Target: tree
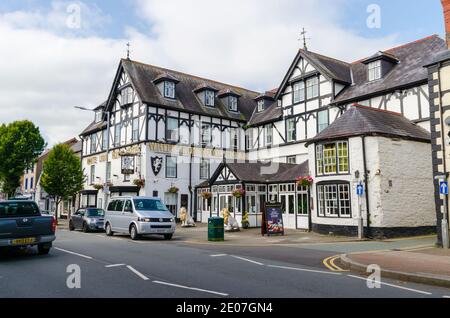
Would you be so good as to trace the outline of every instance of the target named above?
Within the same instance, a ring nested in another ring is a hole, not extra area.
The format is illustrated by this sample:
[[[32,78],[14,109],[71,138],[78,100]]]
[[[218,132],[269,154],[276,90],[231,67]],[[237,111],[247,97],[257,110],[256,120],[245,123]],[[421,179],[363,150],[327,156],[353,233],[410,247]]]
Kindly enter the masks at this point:
[[[40,183],[45,192],[52,198],[55,200],[56,207],[55,216],[58,221],[58,211],[59,205],[62,201],[74,196],[83,189],[83,185],[85,181],[85,177],[80,160],[67,144],[58,144],[52,148],[43,164],[43,170]]]
[[[43,151],[46,145],[44,140],[41,135],[39,128],[35,126],[32,122],[26,120],[22,121],[16,121],[7,125],[4,124],[0,126],[0,181],[3,191],[12,197],[20,185],[20,179],[26,168],[31,168],[32,165]]]

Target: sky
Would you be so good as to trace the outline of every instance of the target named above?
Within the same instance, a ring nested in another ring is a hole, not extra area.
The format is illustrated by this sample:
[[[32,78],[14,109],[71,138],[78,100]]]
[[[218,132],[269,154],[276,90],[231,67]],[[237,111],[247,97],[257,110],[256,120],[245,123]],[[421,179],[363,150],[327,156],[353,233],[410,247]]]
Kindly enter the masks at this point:
[[[302,28],[306,28],[308,49],[323,54],[350,62],[389,48],[434,34],[444,35],[444,25],[440,0],[193,0],[98,0],[94,1],[38,0],[0,0],[0,123],[7,123],[15,120],[28,119],[36,123],[50,146],[77,136],[94,118],[93,113],[75,109],[74,106],[93,108],[103,102],[108,96],[120,59],[126,57],[126,43],[131,42],[131,58],[142,62],[169,68],[259,91],[270,90],[278,86],[299,48],[303,46],[300,33]]]

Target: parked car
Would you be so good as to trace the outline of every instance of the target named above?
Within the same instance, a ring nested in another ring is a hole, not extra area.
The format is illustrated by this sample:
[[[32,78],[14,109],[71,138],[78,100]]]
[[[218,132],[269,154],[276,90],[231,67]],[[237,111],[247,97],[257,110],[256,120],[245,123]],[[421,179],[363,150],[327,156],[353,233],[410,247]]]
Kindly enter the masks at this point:
[[[108,205],[105,215],[105,225],[106,235],[111,236],[115,233],[123,233],[130,234],[132,240],[138,240],[141,235],[154,234],[163,235],[166,240],[170,240],[173,236],[176,227],[175,218],[165,205],[157,198],[138,197],[129,196],[114,198]]]
[[[0,202],[0,247],[18,247],[37,246],[39,254],[48,254],[52,246],[52,242],[55,240],[56,222],[55,218],[51,216],[46,216],[41,214],[38,206],[34,201],[14,200]]]
[[[72,231],[77,229],[81,229],[82,231],[86,233],[90,231],[95,231],[104,230],[104,220],[105,212],[103,209],[93,208],[83,208],[77,210],[71,217],[69,221],[69,230]]]

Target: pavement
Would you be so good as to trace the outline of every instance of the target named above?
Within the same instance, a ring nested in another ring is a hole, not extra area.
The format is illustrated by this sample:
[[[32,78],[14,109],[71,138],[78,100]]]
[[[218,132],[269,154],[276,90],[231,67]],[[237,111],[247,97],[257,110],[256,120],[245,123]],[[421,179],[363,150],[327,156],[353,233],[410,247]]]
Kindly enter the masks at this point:
[[[408,281],[446,287],[450,288],[450,251],[435,247],[420,247],[401,250],[395,250],[375,251],[342,255],[341,260],[342,265],[352,270],[364,273],[369,265],[374,264],[379,265],[383,277],[386,277]]]
[[[144,298],[211,298],[335,298],[450,298],[450,289],[441,287],[402,281],[383,277],[379,288],[373,288],[364,276],[337,268],[341,265],[336,257],[336,250],[356,251],[363,248],[360,244],[366,244],[366,249],[372,249],[384,244],[389,247],[427,242],[428,238],[390,242],[324,242],[297,244],[272,243],[260,237],[264,244],[235,246],[228,244],[198,244],[187,234],[194,233],[202,228],[177,230],[172,241],[166,241],[159,237],[149,236],[134,242],[124,235],[106,237],[104,233],[83,233],[78,231],[70,232],[60,225],[54,247],[48,256],[38,256],[34,248],[0,256],[0,298],[20,297],[93,298],[105,297]],[[73,288],[74,271],[78,268],[80,288]],[[311,233],[298,234],[288,238],[295,240]],[[330,268],[323,263],[328,260],[336,266]]]

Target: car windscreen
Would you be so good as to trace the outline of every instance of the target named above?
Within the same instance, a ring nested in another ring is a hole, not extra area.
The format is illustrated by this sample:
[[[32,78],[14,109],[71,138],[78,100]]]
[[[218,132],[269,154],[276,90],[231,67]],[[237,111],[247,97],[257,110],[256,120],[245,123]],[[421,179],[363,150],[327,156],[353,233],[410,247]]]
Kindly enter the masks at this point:
[[[38,206],[33,202],[0,202],[0,218],[8,218],[21,217],[40,216],[40,212]]]
[[[167,207],[160,201],[159,200],[145,199],[134,199],[133,202],[134,200],[135,209],[139,211],[168,211]]]
[[[103,209],[88,209],[87,212],[87,216],[90,217],[102,217],[106,214],[105,213]]]

